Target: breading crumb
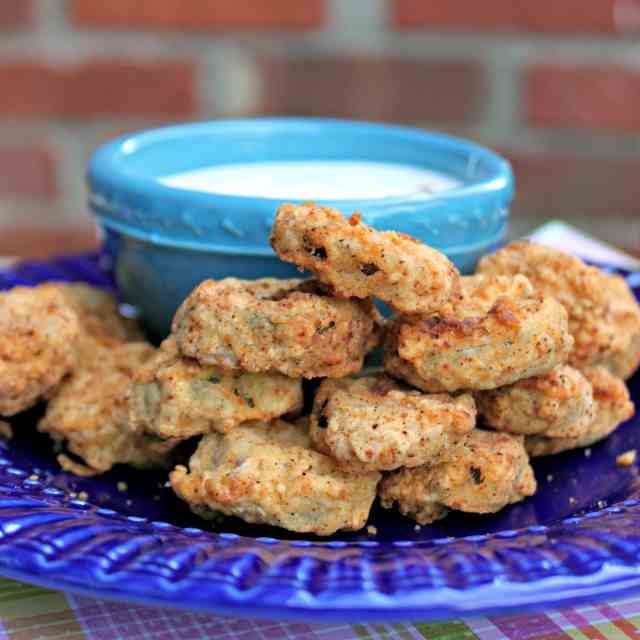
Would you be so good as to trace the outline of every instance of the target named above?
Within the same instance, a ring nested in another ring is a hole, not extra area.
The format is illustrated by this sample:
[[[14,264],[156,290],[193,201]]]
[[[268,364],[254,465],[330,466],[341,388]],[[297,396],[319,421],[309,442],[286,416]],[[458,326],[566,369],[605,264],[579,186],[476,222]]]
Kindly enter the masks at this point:
[[[81,500],[86,501],[89,499],[89,494],[85,491],[80,491],[78,494],[78,498]]]
[[[417,524],[414,527],[414,531],[419,532],[421,529],[422,528],[421,525]]]
[[[601,509],[607,506],[607,502],[603,500],[599,500],[596,504],[597,504],[597,507]]]
[[[34,481],[41,479],[39,475],[34,473],[35,474],[30,475],[28,479]]]
[[[620,455],[616,457],[616,463],[621,466],[629,466],[633,465],[636,461],[637,455],[637,451],[634,449],[625,452]]]
[[[573,497],[569,497],[569,503],[571,504],[575,504],[577,502],[576,498],[572,496]]]
[[[78,493],[73,491],[69,493],[69,496],[74,499],[76,499],[78,497]]]
[[[546,477],[547,482],[552,482],[554,478],[553,474],[548,474]]]
[[[11,425],[7,421],[0,420],[0,437],[9,440],[13,438],[13,433]]]
[[[126,482],[120,481],[117,484],[117,490],[120,492],[125,492],[128,490],[128,486]]]
[[[591,448],[586,448],[584,451],[584,456],[588,458],[590,457],[592,452]]]
[[[373,526],[374,525],[369,525],[366,530],[368,535],[377,535],[378,531],[377,527]]]

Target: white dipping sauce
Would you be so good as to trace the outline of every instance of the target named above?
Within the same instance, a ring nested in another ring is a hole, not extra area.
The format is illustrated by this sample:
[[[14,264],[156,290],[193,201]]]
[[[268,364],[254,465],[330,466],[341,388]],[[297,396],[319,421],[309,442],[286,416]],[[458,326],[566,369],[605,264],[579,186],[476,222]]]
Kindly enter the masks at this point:
[[[302,161],[298,162],[265,162],[222,165],[166,176],[159,179],[163,184],[177,188],[217,194],[301,200],[330,200],[373,199],[442,192],[460,186],[461,182],[447,175],[419,167],[408,165],[359,161]]]

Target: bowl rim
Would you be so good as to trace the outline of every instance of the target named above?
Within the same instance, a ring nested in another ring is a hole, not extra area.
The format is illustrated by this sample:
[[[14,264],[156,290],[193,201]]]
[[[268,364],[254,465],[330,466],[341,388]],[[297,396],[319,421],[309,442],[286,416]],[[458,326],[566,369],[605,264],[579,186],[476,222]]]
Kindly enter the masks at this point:
[[[254,129],[258,127],[277,127],[294,129],[328,127],[342,128],[365,134],[374,130],[396,138],[412,139],[417,142],[432,145],[444,146],[473,154],[478,154],[488,161],[493,173],[493,177],[461,187],[456,187],[429,195],[429,200],[446,199],[507,187],[514,180],[509,162],[497,153],[489,148],[464,138],[423,128],[369,121],[329,118],[276,116],[272,117],[238,118],[210,120],[201,122],[191,122],[142,130],[121,136],[99,146],[90,160],[87,176],[90,185],[100,185],[102,181],[108,179],[122,181],[131,187],[152,188],[167,194],[183,194],[186,198],[195,193],[203,193],[210,197],[239,199],[248,201],[257,200],[277,203],[282,202],[282,198],[208,192],[179,188],[159,182],[157,179],[144,177],[126,170],[126,158],[139,150],[142,145],[165,143],[190,135],[201,133],[213,134],[227,127]],[[408,194],[386,198],[376,198],[322,199],[332,203],[373,203],[382,200],[406,200]],[[220,163],[221,167],[233,163]]]
[[[132,171],[127,164],[129,158],[143,147],[174,142],[192,136],[204,135],[211,136],[228,129],[264,131],[278,129],[284,134],[289,130],[299,133],[307,129],[311,132],[323,128],[337,132],[344,131],[365,136],[372,133],[387,135],[389,139],[423,145],[425,149],[435,148],[480,159],[489,173],[487,178],[433,194],[412,194],[387,198],[335,199],[321,199],[322,204],[346,211],[363,209],[373,212],[366,217],[369,223],[400,207],[437,206],[441,203],[493,199],[507,209],[514,194],[514,179],[510,163],[494,151],[472,141],[447,134],[414,127],[359,120],[297,117],[258,117],[250,118],[221,119],[186,123],[138,131],[118,137],[98,147],[90,159],[86,175],[90,207],[104,226],[153,243],[190,249],[208,250],[218,248],[226,253],[243,253],[248,250],[256,255],[268,255],[267,251],[250,243],[238,250],[195,234],[187,239],[179,239],[164,231],[144,224],[145,217],[161,210],[162,220],[176,220],[185,209],[193,216],[209,214],[214,205],[222,210],[246,209],[267,207],[274,212],[283,201],[300,203],[304,200],[214,193],[179,188],[162,183],[158,179]]]

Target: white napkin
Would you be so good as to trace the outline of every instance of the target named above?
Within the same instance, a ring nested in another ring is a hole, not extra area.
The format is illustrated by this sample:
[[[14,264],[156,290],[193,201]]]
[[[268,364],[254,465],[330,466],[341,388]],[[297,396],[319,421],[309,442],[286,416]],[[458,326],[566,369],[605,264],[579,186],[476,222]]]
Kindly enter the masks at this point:
[[[559,220],[554,220],[546,223],[528,236],[530,240],[556,248],[584,259],[632,271],[640,271],[640,261],[624,252],[601,241]]]

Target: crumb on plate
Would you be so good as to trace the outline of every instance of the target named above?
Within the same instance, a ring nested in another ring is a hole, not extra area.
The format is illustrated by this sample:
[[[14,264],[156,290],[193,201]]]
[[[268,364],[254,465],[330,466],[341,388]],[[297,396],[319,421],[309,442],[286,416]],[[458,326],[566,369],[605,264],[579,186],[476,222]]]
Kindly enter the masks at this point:
[[[634,464],[636,460],[637,456],[637,452],[634,448],[619,455],[616,459],[616,463],[621,466],[630,466]]]

